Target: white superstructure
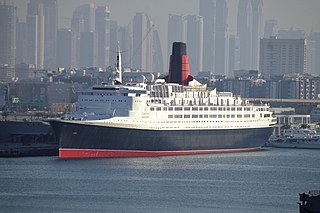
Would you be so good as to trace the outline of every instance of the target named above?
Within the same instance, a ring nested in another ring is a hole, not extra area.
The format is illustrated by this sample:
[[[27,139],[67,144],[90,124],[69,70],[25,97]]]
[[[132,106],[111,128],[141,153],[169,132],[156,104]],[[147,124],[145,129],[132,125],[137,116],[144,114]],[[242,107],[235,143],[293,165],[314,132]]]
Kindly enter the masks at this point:
[[[224,92],[220,93],[215,90],[208,90],[205,85],[185,86],[160,81],[152,85],[142,84],[133,86],[111,85],[103,84],[99,86],[94,86],[87,90],[79,91],[78,108],[76,113],[65,118],[79,120],[75,122],[84,122],[88,124],[92,123],[102,125],[131,128],[154,129],[225,129],[254,128],[267,127],[275,123],[275,119],[273,118],[268,105],[263,105],[255,106],[244,100],[239,97],[234,97],[231,92]]]

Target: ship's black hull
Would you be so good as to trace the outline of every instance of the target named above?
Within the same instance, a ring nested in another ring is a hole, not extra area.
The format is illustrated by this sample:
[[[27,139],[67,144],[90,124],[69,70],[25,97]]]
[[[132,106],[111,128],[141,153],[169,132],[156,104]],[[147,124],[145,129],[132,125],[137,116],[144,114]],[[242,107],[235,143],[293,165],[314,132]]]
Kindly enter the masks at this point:
[[[272,133],[272,127],[264,128],[237,129],[227,130],[148,130],[124,128],[107,127],[101,126],[72,123],[67,123],[57,120],[50,121],[59,141],[60,158],[77,157],[103,157],[126,156],[145,156],[179,154],[184,154],[207,153],[219,151],[242,150],[250,150],[258,148],[264,144]]]

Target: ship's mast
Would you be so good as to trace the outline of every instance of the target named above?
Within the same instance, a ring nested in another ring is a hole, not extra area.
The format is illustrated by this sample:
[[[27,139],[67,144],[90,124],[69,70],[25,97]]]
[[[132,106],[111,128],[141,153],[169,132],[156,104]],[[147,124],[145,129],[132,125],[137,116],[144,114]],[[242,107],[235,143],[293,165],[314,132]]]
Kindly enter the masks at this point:
[[[120,46],[118,41],[117,50],[117,54],[116,69],[116,74],[115,81],[119,84],[123,83],[122,82],[122,70],[121,57]]]

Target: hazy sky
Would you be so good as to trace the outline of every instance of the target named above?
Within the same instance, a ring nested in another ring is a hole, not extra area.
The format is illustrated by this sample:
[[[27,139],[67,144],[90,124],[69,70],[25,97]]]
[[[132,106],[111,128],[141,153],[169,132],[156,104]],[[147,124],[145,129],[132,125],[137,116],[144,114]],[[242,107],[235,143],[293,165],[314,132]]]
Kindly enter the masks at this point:
[[[167,41],[167,30],[168,14],[197,14],[199,11],[199,0],[58,0],[59,8],[59,27],[70,27],[70,18],[75,7],[85,3],[92,3],[96,5],[107,5],[110,7],[111,15],[111,19],[116,20],[120,26],[126,26],[132,19],[136,12],[146,12],[154,23],[155,27],[159,32],[164,55],[166,53]],[[263,10],[264,16],[264,20],[272,18],[278,20],[278,27],[287,29],[291,27],[304,30],[308,33],[311,31],[315,31],[320,32],[320,0],[264,0],[264,5]],[[232,35],[236,32],[236,21],[238,0],[227,0],[229,11],[228,20],[229,30]],[[7,2],[13,2],[17,5],[18,15],[20,19],[24,20],[25,18],[28,0],[7,0]]]

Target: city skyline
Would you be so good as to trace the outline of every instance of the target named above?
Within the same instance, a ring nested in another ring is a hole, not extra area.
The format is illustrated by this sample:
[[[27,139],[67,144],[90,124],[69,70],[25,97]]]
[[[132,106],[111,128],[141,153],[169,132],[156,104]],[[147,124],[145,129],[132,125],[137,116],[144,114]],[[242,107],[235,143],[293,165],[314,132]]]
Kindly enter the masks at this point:
[[[96,6],[104,6],[106,5],[110,7],[110,19],[116,20],[120,26],[126,26],[132,19],[136,12],[145,12],[150,17],[159,33],[161,44],[164,48],[167,43],[167,29],[168,15],[171,14],[182,15],[195,14],[199,14],[199,0],[194,0],[190,1],[176,0],[174,2],[166,0],[162,1],[148,0],[135,0],[135,4],[130,4],[130,7],[124,7],[126,0],[117,0],[74,0],[64,1],[58,0],[59,16],[59,28],[66,28],[70,27],[70,20],[72,15],[72,11],[79,5],[87,3],[92,3]],[[279,29],[287,29],[291,27],[295,29],[302,29],[307,33],[320,31],[320,26],[317,22],[320,18],[317,8],[320,8],[320,1],[316,0],[309,0],[305,1],[297,0],[269,0],[264,2],[263,8],[264,20],[273,19],[277,20]],[[231,34],[235,34],[237,29],[236,25],[237,21],[236,21],[238,2],[237,0],[226,0],[229,12],[228,23],[228,29]],[[26,15],[26,5],[29,1],[7,0],[8,3],[13,2],[17,7],[18,18],[23,21],[23,20]],[[167,59],[167,52],[165,48],[163,50],[165,62]],[[301,15],[306,12],[309,15]]]
[[[165,67],[159,72],[167,72],[170,45],[177,35],[170,35],[179,29],[179,23],[175,23],[170,27],[172,17],[182,17],[182,38],[176,40],[187,42],[191,71],[194,75],[198,72],[211,72],[215,74],[231,76],[238,63],[240,69],[259,70],[259,39],[264,37],[263,29],[276,32],[279,38],[308,38],[309,34],[306,30],[292,26],[281,28],[278,19],[263,19],[266,15],[264,0],[208,0],[192,1],[191,3],[198,2],[198,6],[191,9],[199,9],[193,13],[177,13],[186,9],[184,5],[178,8],[174,14],[168,14],[166,18],[165,29],[161,29],[156,23],[160,20],[154,19],[157,13],[147,12],[137,12],[130,18],[131,7],[126,16],[127,22],[123,26],[122,19],[112,19],[112,14],[116,14],[116,4],[113,0],[105,1],[94,0],[88,1],[81,0],[81,5],[75,4],[70,18],[66,17],[59,8],[66,2],[42,0],[29,0],[27,6],[27,13],[25,22],[20,18],[16,29],[20,32],[17,36],[17,45],[20,55],[16,54],[17,64],[21,62],[35,64],[37,68],[46,68],[53,69],[57,66],[62,66],[55,59],[57,41],[57,32],[63,29],[71,29],[71,57],[70,67],[93,67],[98,66],[104,69],[113,65],[112,61],[115,57],[116,44],[119,39],[129,41],[127,47],[120,44],[123,50],[131,49],[131,57],[127,61],[128,67],[149,71],[154,71],[153,60],[159,58],[157,67]],[[26,30],[28,38],[24,43],[32,53],[24,56],[27,60],[21,60],[20,51],[23,45],[20,41],[24,39],[19,35]],[[17,17],[20,17],[19,8],[24,8],[23,4],[14,0],[2,0],[1,4],[15,4]],[[152,11],[150,4],[140,0],[135,0],[138,5],[144,3],[144,11]],[[313,46],[314,51],[309,51],[308,55],[314,58],[317,54],[317,41]],[[236,16],[237,31],[233,31],[230,22]],[[137,14],[144,14],[146,21],[137,21]],[[153,38],[153,31],[157,32],[157,40],[155,45]],[[61,27],[62,20],[71,26]],[[240,61],[229,61],[238,59],[238,49],[240,53]],[[209,49],[213,49],[213,55],[207,53]],[[54,7],[48,7],[50,2],[54,2]],[[163,15],[168,11],[164,5]],[[123,31],[123,27],[127,27],[128,31]],[[314,62],[307,66],[314,67]],[[239,38],[239,48],[236,46]],[[272,26],[267,26],[270,22]],[[158,52],[156,57],[154,52]],[[158,50],[153,49],[156,46]],[[238,3],[237,7],[233,6]]]

